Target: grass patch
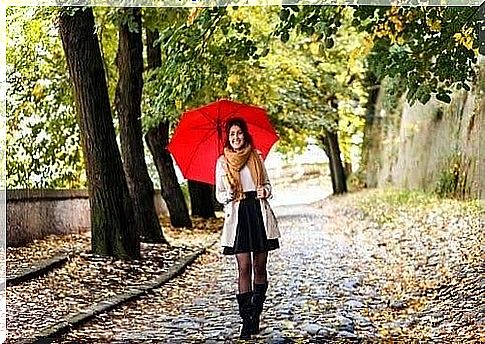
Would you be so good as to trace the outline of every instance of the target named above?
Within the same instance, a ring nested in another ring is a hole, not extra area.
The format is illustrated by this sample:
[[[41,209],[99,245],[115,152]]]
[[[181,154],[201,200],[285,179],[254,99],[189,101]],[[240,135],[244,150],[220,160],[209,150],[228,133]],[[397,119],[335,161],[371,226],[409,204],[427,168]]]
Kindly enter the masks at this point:
[[[434,209],[447,209],[446,211],[465,215],[478,216],[484,216],[485,210],[479,200],[474,200],[462,201],[454,199],[440,198],[436,193],[428,193],[417,190],[390,189],[379,189],[365,196],[356,203],[357,207],[363,212],[365,216],[375,221],[380,224],[395,222],[406,213],[408,215],[420,213],[425,213]]]

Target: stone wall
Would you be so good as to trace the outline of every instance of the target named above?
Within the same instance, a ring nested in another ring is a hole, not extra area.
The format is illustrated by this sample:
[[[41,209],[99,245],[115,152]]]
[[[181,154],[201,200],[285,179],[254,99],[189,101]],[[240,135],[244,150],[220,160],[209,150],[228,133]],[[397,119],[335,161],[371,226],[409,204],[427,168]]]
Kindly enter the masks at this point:
[[[370,187],[392,186],[430,191],[441,191],[449,183],[456,182],[458,186],[453,196],[468,198],[485,198],[485,153],[484,140],[479,137],[485,137],[485,100],[482,89],[477,85],[474,90],[467,92],[455,92],[449,105],[432,98],[425,106],[418,102],[412,106],[402,98],[390,107],[382,89],[377,100],[373,119],[366,129],[366,184]]]
[[[77,233],[90,229],[90,214],[88,194],[86,190],[7,190],[7,227],[6,234],[7,246],[21,246],[29,243],[36,239],[41,239],[50,234],[60,234]],[[157,190],[154,197],[156,210],[159,216],[169,216],[165,203],[161,197],[159,189]]]

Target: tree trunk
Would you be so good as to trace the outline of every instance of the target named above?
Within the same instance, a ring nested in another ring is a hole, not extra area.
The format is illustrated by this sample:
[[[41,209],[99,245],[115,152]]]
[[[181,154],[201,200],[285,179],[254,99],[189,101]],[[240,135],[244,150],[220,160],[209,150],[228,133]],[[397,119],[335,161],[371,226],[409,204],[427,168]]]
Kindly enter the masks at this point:
[[[334,194],[341,194],[347,192],[347,188],[345,171],[342,162],[340,155],[340,150],[338,142],[338,137],[337,133],[325,130],[325,136],[321,137],[322,142],[326,153],[329,159],[329,164],[333,190]]]
[[[198,216],[202,217],[206,219],[215,217],[215,212],[213,198],[214,189],[210,184],[194,181],[189,180],[188,183],[191,205],[191,211],[193,216]]]
[[[184,196],[177,179],[172,159],[169,152],[165,149],[168,143],[169,127],[168,123],[162,122],[155,128],[150,129],[146,135],[145,139],[154,159],[158,173],[160,177],[161,192],[167,206],[170,216],[171,225],[177,228],[182,227],[192,228],[192,223]]]
[[[371,178],[375,169],[372,163],[370,152],[373,151],[379,151],[379,147],[375,147],[381,144],[382,140],[375,137],[376,132],[375,129],[380,125],[376,112],[376,106],[378,99],[380,87],[379,81],[375,75],[369,72],[368,73],[364,82],[369,90],[369,95],[366,107],[366,111],[364,131],[364,138],[362,148],[362,159],[360,169],[364,172],[365,180],[363,180],[365,187],[373,187],[377,186],[377,180],[373,177]]]
[[[163,120],[157,127],[149,130],[144,137],[152,155],[159,175],[162,195],[169,211],[171,224],[176,228],[183,227],[192,228],[192,223],[184,196],[177,179],[172,159],[166,148],[169,140],[169,122]],[[146,35],[147,57],[147,69],[153,69],[161,66],[161,52],[159,46],[154,46],[154,42],[158,39],[158,31],[146,29]]]
[[[108,255],[124,259],[138,259],[140,255],[140,243],[133,215],[133,209],[118,147],[111,113],[108,92],[99,44],[95,29],[92,8],[74,9],[72,15],[65,10],[61,12],[59,19],[59,30],[68,65],[71,80],[73,84],[88,182],[91,218],[92,244],[92,250],[94,254]]]
[[[328,141],[325,136],[321,136],[320,138],[319,136],[320,141],[322,142],[323,148],[326,154],[329,159],[329,167],[331,180],[332,186],[332,190],[335,192],[337,185],[335,178],[335,174],[333,168],[333,164],[332,164],[330,156],[331,156],[330,149],[328,142]]]
[[[351,175],[353,171],[352,170],[352,164],[350,162],[346,161],[344,163],[344,168],[345,176],[347,176],[347,177]]]
[[[145,159],[142,128],[141,123],[141,101],[143,85],[143,47],[141,29],[141,13],[140,8],[124,8],[119,11],[126,17],[132,17],[132,23],[137,25],[136,31],[130,32],[127,22],[119,25],[119,42],[116,62],[119,73],[119,78],[116,90],[115,103],[120,125],[120,136],[123,164],[133,204],[136,225],[143,241],[155,243],[168,243],[164,237],[154,204],[154,187],[149,175]]]

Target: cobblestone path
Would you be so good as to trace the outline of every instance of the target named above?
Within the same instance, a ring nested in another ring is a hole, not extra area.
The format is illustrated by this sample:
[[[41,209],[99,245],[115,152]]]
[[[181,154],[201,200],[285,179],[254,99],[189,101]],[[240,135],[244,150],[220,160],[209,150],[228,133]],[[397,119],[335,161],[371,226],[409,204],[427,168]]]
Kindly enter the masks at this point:
[[[325,231],[326,218],[320,209],[309,206],[276,207],[282,236],[280,249],[271,253],[268,261],[269,283],[268,297],[262,319],[262,332],[254,337],[255,341],[273,343],[310,341],[310,339],[337,338],[351,340],[359,338],[372,339],[375,335],[375,329],[365,315],[365,308],[382,302],[373,292],[362,285],[363,276],[367,273],[365,242],[353,247],[341,234]],[[168,342],[233,342],[238,336],[240,324],[235,298],[237,273],[234,258],[222,256],[219,252],[219,247],[215,246],[181,276],[145,297],[99,317],[68,334],[63,340],[89,339],[94,340],[110,340]]]

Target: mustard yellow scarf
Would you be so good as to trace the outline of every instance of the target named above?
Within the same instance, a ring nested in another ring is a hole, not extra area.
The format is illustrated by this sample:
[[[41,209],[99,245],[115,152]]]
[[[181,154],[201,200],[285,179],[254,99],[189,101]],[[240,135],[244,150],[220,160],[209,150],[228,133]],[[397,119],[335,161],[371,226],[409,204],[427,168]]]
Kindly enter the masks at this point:
[[[263,185],[265,179],[262,161],[258,153],[249,145],[246,147],[238,151],[234,151],[226,147],[224,150],[224,154],[227,164],[227,179],[234,193],[235,200],[242,200],[245,196],[242,187],[240,177],[240,172],[246,164],[249,168],[252,179],[256,187]]]

